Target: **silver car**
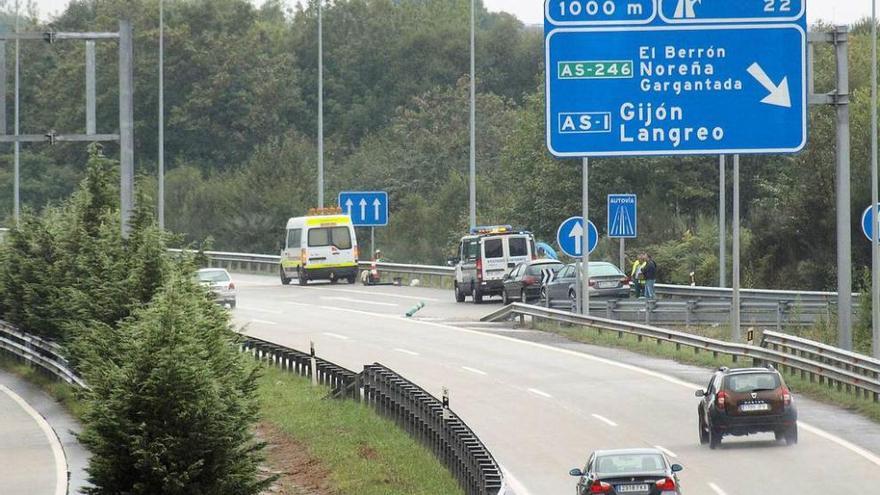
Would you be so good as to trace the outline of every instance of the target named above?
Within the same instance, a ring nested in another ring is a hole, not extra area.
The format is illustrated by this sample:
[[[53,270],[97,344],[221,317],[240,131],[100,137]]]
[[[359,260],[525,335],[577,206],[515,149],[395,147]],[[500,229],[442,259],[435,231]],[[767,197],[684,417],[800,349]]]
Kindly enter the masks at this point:
[[[590,298],[628,299],[630,295],[630,282],[628,277],[615,265],[605,262],[589,262]],[[559,271],[554,280],[548,284],[546,290],[549,306],[569,309],[574,307],[576,299],[576,288],[578,272],[575,264],[569,264]]]
[[[198,270],[197,275],[198,282],[212,293],[216,302],[231,309],[236,308],[236,288],[231,276],[225,269],[219,268],[206,268]]]

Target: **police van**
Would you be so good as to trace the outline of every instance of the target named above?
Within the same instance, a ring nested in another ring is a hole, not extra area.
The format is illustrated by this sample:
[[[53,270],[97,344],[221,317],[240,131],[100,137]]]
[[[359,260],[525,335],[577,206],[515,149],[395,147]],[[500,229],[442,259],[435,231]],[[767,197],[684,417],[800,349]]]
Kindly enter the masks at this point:
[[[470,234],[461,239],[457,255],[449,260],[455,267],[454,293],[457,302],[464,302],[469,295],[476,304],[480,304],[485,296],[501,296],[503,289],[503,279],[506,272],[520,263],[537,258],[534,236],[529,232],[515,230],[510,226],[498,226],[478,227],[471,230]]]
[[[286,234],[281,254],[280,277],[282,284],[289,285],[295,278],[300,285],[306,285],[309,281],[320,280],[329,280],[332,284],[344,279],[350,284],[355,283],[357,277],[359,252],[355,230],[350,217],[343,214],[340,208],[310,209],[308,216],[292,218],[287,223]]]

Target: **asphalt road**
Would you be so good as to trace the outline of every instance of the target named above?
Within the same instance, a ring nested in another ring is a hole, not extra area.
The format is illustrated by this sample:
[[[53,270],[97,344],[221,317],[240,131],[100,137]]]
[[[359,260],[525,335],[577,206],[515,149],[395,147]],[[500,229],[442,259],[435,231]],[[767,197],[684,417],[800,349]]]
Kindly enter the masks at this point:
[[[249,335],[304,350],[313,340],[321,357],[357,371],[364,363],[381,362],[438,396],[442,387],[450,388],[452,408],[479,434],[503,467],[518,495],[574,494],[575,480],[566,474],[571,467],[582,467],[589,453],[596,449],[652,446],[664,449],[686,468],[681,477],[685,494],[732,495],[758,494],[765,495],[846,493],[873,493],[880,484],[880,457],[869,448],[861,448],[813,425],[801,424],[800,444],[792,448],[773,441],[772,435],[725,439],[723,449],[714,452],[698,444],[695,389],[704,387],[709,374],[665,361],[662,373],[648,368],[648,358],[633,357],[606,359],[602,350],[555,341],[544,343],[530,331],[476,323],[479,318],[499,306],[495,303],[480,305],[453,303],[451,291],[415,288],[314,285],[309,287],[283,286],[273,277],[237,275],[238,306],[233,315]],[[867,437],[880,436],[875,425],[852,419],[853,428],[842,422],[847,415],[842,411],[825,419],[840,431],[861,428]],[[404,312],[421,300],[428,305],[413,318],[403,318]],[[806,403],[798,399],[803,418]]]

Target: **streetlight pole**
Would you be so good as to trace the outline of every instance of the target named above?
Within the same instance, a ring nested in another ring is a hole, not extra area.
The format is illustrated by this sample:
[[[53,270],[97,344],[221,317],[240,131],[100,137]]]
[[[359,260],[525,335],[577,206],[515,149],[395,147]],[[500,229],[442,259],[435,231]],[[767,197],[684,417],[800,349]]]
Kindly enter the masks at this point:
[[[14,103],[15,111],[14,133],[17,138],[20,135],[20,41],[16,36],[15,45],[15,99]],[[14,146],[14,219],[17,227],[20,225],[20,142],[16,139]],[[19,1],[16,0],[15,7],[15,33],[19,34]]]
[[[470,146],[469,169],[469,218],[471,230],[476,226],[476,145],[475,112],[476,101],[475,80],[475,0],[471,0],[471,17],[470,40]]]
[[[318,208],[324,208],[324,135],[323,112],[323,35],[322,4],[323,0],[318,0],[318,94],[318,195]]]
[[[158,135],[158,221],[160,230],[165,230],[165,171],[164,154],[165,150],[164,135],[164,0],[159,0],[159,66],[159,99],[158,120],[159,124]]]
[[[876,0],[872,0],[872,62],[871,85],[871,128],[872,132],[871,139],[872,152],[871,169],[872,215],[873,221],[872,238],[872,350],[874,357],[880,358],[880,231],[878,220],[878,198],[880,194],[878,180],[878,91],[877,19],[876,14]]]

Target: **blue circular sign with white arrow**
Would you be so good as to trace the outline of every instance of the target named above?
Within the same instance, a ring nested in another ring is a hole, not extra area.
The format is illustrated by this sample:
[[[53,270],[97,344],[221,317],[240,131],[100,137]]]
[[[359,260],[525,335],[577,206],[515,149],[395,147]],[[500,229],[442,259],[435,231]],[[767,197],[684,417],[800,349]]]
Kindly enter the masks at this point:
[[[561,224],[557,232],[557,242],[563,252],[570,257],[579,258],[583,256],[582,249],[584,230],[584,226],[583,217],[577,216],[568,219]],[[589,253],[591,253],[596,249],[598,242],[598,230],[592,221],[588,222],[589,238]]]
[[[870,205],[864,212],[862,216],[862,227],[864,235],[869,239],[867,240],[873,240],[873,226],[878,225],[878,221],[870,221],[873,217],[873,209]]]

